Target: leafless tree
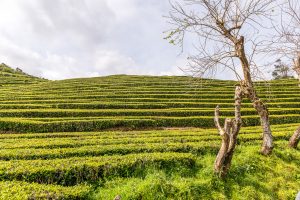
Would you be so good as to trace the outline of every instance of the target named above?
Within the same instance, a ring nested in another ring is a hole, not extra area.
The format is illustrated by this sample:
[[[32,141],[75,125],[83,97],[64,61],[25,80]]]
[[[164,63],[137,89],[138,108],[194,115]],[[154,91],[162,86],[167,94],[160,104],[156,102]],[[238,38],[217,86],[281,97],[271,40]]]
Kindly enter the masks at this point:
[[[221,177],[225,177],[227,173],[230,168],[233,155],[237,141],[237,136],[240,130],[241,124],[242,124],[241,117],[241,102],[243,97],[243,93],[240,86],[237,86],[235,92],[235,118],[233,119],[225,118],[224,128],[221,127],[219,117],[220,115],[219,106],[216,107],[215,112],[215,119],[214,117],[215,124],[222,138],[222,144],[215,161],[214,168],[215,172]]]
[[[275,53],[287,58],[293,61],[293,69],[297,74],[300,82],[300,2],[296,0],[282,0],[281,4],[281,14],[280,19],[278,24],[274,24],[274,29],[276,30],[276,34],[273,37],[271,50],[275,51]]]
[[[198,54],[189,57],[189,70],[195,76],[204,76],[215,73],[218,68],[225,68],[231,70],[240,82],[240,88],[244,96],[250,99],[254,107],[257,111],[260,117],[263,130],[263,142],[261,152],[266,155],[271,154],[273,147],[273,138],[270,126],[268,109],[258,96],[256,92],[253,80],[260,75],[260,71],[256,59],[263,42],[259,37],[261,29],[265,28],[262,22],[270,17],[272,10],[272,0],[185,0],[179,1],[170,1],[172,8],[169,15],[169,22],[172,27],[168,32],[167,39],[172,43],[181,45],[183,47],[185,36],[192,34],[198,39],[196,48]]]
[[[283,3],[281,7],[281,17],[278,24],[274,25],[276,32],[271,43],[272,45],[271,50],[276,53],[290,60],[292,60],[293,64],[293,69],[296,73],[298,77],[299,81],[299,88],[300,86],[300,2],[297,0],[283,0]],[[296,149],[300,139],[300,125],[296,130],[292,136],[289,141],[289,146]]]

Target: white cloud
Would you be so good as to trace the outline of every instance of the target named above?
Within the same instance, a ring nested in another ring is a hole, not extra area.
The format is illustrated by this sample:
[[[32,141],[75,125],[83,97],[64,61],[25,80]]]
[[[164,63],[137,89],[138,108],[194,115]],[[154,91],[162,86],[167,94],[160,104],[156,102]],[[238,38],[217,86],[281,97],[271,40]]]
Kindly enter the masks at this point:
[[[172,74],[179,74],[176,61],[181,58],[177,56],[179,49],[169,44],[163,40],[163,32],[166,28],[166,23],[163,17],[168,11],[168,1],[135,0],[29,0],[0,0],[0,61],[14,67],[18,67],[31,74],[52,79],[60,79],[78,77],[99,76],[113,74],[148,74],[157,75],[165,73]]]
[[[134,60],[130,57],[125,56],[115,51],[99,51],[95,54],[94,65],[94,71],[93,73],[99,72],[99,74],[106,75],[113,73],[114,74],[122,73],[131,74],[139,74],[139,69],[135,66],[137,66]]]
[[[140,74],[163,75],[185,75],[178,67],[185,68],[187,53],[195,53],[192,43],[195,38],[187,39],[184,50],[186,53],[178,56],[181,49],[170,44],[163,39],[163,31],[167,30],[168,25],[163,15],[168,15],[169,7],[169,1],[139,0],[12,0],[0,0],[0,61],[12,66],[18,67],[31,74],[51,79],[60,79],[76,77],[101,76],[112,74]],[[220,71],[216,78],[230,79],[235,78],[229,71]]]

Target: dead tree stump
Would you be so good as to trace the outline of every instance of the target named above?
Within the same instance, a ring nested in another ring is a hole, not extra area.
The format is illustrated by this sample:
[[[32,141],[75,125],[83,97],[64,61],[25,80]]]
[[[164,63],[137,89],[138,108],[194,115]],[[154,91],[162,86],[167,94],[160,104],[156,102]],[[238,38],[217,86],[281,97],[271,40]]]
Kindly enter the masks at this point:
[[[300,125],[291,137],[289,141],[289,147],[294,148],[296,149],[300,139]]]
[[[118,195],[113,199],[116,200],[121,200],[121,196],[119,195]]]
[[[239,132],[241,125],[241,113],[240,111],[241,107],[242,95],[243,93],[240,86],[237,86],[235,92],[235,118],[233,119],[225,118],[224,128],[221,127],[220,122],[220,111],[219,106],[216,107],[214,120],[216,128],[218,129],[219,133],[222,138],[222,143],[214,164],[214,170],[216,174],[221,177],[225,177],[230,168],[233,155],[237,141],[237,136]]]

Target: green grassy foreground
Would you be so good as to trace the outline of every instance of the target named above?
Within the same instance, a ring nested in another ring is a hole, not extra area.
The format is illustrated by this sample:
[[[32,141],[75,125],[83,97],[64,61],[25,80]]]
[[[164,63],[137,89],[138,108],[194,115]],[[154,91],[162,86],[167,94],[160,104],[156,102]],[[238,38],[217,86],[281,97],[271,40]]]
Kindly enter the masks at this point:
[[[112,199],[117,195],[121,195],[125,199],[264,199],[293,199],[300,187],[300,151],[286,148],[288,137],[297,126],[297,124],[273,126],[275,141],[275,149],[272,155],[267,157],[263,156],[259,153],[261,141],[258,127],[243,128],[239,136],[239,142],[229,176],[224,180],[219,180],[213,173],[213,163],[220,144],[220,139],[215,129],[157,130],[137,131],[74,132],[62,133],[43,133],[1,134],[0,167],[0,199],[58,199]]]
[[[56,81],[50,81],[33,77],[0,64],[0,199],[113,199],[119,194],[125,199],[294,199],[300,188],[300,150],[288,149],[287,144],[289,138],[300,122],[300,95],[296,80],[271,81],[267,83],[257,83],[259,94],[268,104],[270,110],[272,126],[275,142],[275,149],[271,156],[263,156],[259,153],[261,142],[261,131],[258,118],[249,101],[243,100],[243,127],[238,138],[238,144],[229,175],[225,180],[219,180],[213,173],[213,164],[220,145],[220,137],[213,125],[213,113],[215,105],[220,104],[222,117],[233,116],[233,103],[234,81],[202,80],[183,77],[116,76]]]

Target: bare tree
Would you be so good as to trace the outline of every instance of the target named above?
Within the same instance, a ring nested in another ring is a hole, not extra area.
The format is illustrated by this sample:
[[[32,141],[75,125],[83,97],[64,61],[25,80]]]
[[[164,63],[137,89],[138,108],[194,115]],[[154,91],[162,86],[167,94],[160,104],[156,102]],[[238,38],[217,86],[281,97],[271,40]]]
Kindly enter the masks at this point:
[[[263,41],[259,39],[259,35],[260,29],[264,28],[261,22],[270,16],[272,0],[200,0],[182,0],[182,3],[178,1],[170,2],[172,8],[170,12],[169,19],[172,29],[170,29],[166,38],[172,43],[181,45],[183,48],[184,39],[187,34],[192,34],[199,40],[196,47],[198,54],[189,57],[189,70],[195,76],[205,76],[215,73],[218,68],[227,69],[232,71],[240,82],[240,87],[244,95],[251,100],[253,106],[259,114],[263,131],[263,142],[261,152],[266,155],[271,154],[273,147],[273,138],[270,126],[268,109],[258,96],[254,86],[253,80],[260,75],[258,65],[255,61],[258,55],[258,50],[262,45]],[[242,72],[243,76],[238,72]]]
[[[284,0],[281,4],[281,16],[279,24],[274,24],[274,28],[276,31],[276,35],[274,35],[272,42],[272,50],[278,54],[289,59],[293,61],[293,69],[296,73],[298,77],[300,83],[300,12],[299,14],[300,6],[300,2],[296,0]]]
[[[276,31],[276,35],[273,37],[272,46],[271,50],[275,51],[275,53],[292,60],[293,64],[293,69],[298,76],[299,82],[299,88],[300,86],[300,11],[300,2],[296,0],[284,0],[282,6],[280,22],[279,25],[275,24],[274,27]],[[300,125],[289,140],[289,146],[296,149],[300,139]]]
[[[241,124],[242,124],[241,117],[241,103],[243,94],[240,86],[237,86],[235,92],[235,118],[233,119],[225,118],[224,128],[221,127],[219,117],[220,115],[219,106],[216,107],[215,112],[215,119],[214,117],[215,124],[222,138],[222,144],[215,161],[214,167],[215,173],[217,173],[220,177],[224,177],[227,173],[230,168],[233,155],[237,141],[237,136],[240,130]]]

